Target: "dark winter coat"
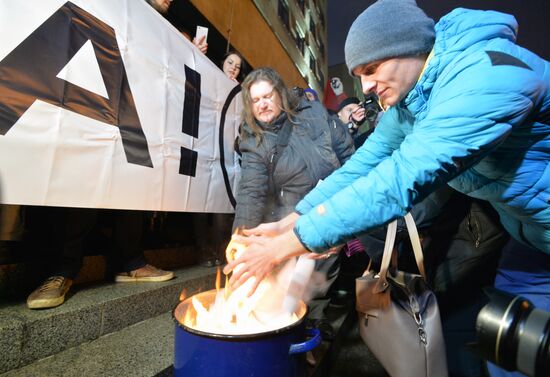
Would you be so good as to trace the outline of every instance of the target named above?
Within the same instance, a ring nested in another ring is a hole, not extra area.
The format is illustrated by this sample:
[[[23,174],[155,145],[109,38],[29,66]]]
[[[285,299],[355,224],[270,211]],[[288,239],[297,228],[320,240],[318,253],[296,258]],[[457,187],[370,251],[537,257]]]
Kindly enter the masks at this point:
[[[243,125],[242,139],[239,146],[242,154],[242,170],[236,198],[237,204],[233,228],[241,226],[250,228],[266,222],[279,220],[293,211],[296,204],[320,181],[342,165],[354,152],[353,142],[342,123],[330,118],[326,111],[319,102],[302,101],[294,118],[288,119],[285,113],[273,124],[258,124],[263,131],[259,144],[247,123]],[[276,148],[277,136],[284,122],[290,122],[292,130],[288,144],[281,153],[273,170],[272,163]],[[273,186],[269,182],[270,170],[273,174]]]

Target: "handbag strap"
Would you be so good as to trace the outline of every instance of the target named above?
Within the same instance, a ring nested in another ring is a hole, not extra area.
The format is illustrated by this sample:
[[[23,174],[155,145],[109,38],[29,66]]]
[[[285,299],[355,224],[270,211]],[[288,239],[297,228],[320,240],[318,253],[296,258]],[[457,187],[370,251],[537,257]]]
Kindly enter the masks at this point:
[[[292,133],[292,125],[288,119],[284,121],[284,122],[281,128],[277,134],[277,139],[276,143],[275,150],[270,159],[268,166],[268,183],[272,192],[275,198],[277,195],[277,191],[274,180],[274,171],[278,161],[284,150],[287,146],[289,142],[290,137]]]
[[[397,219],[388,224],[386,237],[383,254],[379,275],[381,279],[386,284],[382,284],[384,289],[387,285],[386,281],[387,271],[389,267],[394,248],[397,230]]]
[[[406,223],[414,254],[418,269],[422,277],[427,281],[426,275],[424,267],[424,260],[423,255],[422,248],[419,235],[415,222],[411,214],[407,213],[404,218]]]
[[[397,230],[397,220],[393,220],[388,226],[386,238],[379,276],[380,276],[380,280],[376,290],[379,292],[384,290],[388,286],[387,279],[387,274],[393,254],[397,252],[397,248],[395,247],[395,242]],[[413,218],[411,214],[407,213],[404,217],[408,232],[410,238],[418,269],[422,277],[426,282],[426,276],[424,266],[424,260],[419,235]]]

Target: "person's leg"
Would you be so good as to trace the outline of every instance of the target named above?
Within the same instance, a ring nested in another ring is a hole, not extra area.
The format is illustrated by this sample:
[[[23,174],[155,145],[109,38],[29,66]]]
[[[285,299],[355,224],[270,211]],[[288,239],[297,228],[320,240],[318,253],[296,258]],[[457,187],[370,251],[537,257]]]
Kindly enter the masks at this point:
[[[532,302],[535,307],[550,312],[550,255],[543,252],[527,246],[515,240],[511,239],[509,243],[504,247],[494,283],[495,288],[509,293],[514,295],[521,296]],[[517,377],[524,375],[519,372],[509,372],[491,363],[488,363],[488,369],[491,377]]]
[[[0,204],[0,241],[17,241],[21,239],[23,234],[24,228],[23,224],[22,211],[22,206],[18,205],[14,205]]]
[[[214,245],[214,265],[221,265],[225,263],[225,250],[231,238],[231,229],[234,218],[234,214],[225,214],[217,213],[213,215],[213,227],[215,240]]]
[[[209,213],[194,213],[192,218],[194,242],[197,255],[197,260],[200,265],[207,267],[213,267],[215,264],[216,248],[217,246],[215,229],[214,224],[214,216],[217,214]]]
[[[119,264],[121,272],[117,273],[115,277],[115,282],[157,282],[169,280],[173,278],[173,272],[159,269],[147,263],[143,254],[141,241],[142,242],[144,215],[142,211],[117,210],[114,214],[114,219],[113,236],[114,248]]]
[[[0,204],[0,263],[13,263],[13,259],[18,258],[14,250],[23,237],[24,229],[23,206],[17,205]]]
[[[307,322],[313,327],[318,328],[321,332],[323,339],[330,340],[334,337],[334,330],[326,317],[326,311],[330,302],[330,296],[327,294],[331,286],[337,278],[340,268],[340,253],[336,253],[326,259],[321,259],[316,261],[314,272],[310,281],[311,295],[311,299],[308,304],[309,310],[307,317]]]
[[[118,269],[126,272],[138,269],[146,265],[146,261],[143,255],[142,247],[141,243],[143,234],[144,216],[143,211],[119,210],[113,211],[113,246]]]
[[[62,304],[65,300],[65,296],[82,266],[84,251],[84,240],[94,225],[96,220],[97,210],[93,209],[69,208],[51,208],[51,218],[55,235],[56,242],[60,243],[61,254],[57,259],[53,261],[53,266],[48,278],[34,291],[27,297],[27,306],[32,309],[40,309],[56,307]]]
[[[62,276],[70,279],[74,279],[82,267],[84,252],[84,239],[91,231],[97,219],[97,209],[71,208],[56,208],[54,216],[55,225],[53,223],[56,235],[56,241],[61,243],[61,256],[58,261],[54,264],[51,276]]]

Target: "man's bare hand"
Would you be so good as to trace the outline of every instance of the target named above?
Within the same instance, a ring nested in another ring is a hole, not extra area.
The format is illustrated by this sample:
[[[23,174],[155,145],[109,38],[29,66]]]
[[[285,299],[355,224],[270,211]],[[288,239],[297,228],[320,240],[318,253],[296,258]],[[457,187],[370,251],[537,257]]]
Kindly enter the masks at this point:
[[[233,235],[231,242],[235,244],[242,245],[244,249],[241,255],[224,267],[223,272],[226,274],[233,273],[229,281],[230,286],[235,290],[250,278],[255,277],[254,283],[248,295],[252,295],[262,280],[280,263],[292,257],[307,253],[300,242],[297,238],[292,230],[277,236],[257,235],[244,236],[242,235]]]
[[[279,221],[275,222],[261,224],[257,227],[246,230],[247,229],[243,230],[243,233],[248,236],[253,235],[263,235],[273,237],[281,234],[293,228],[296,221],[300,216],[296,213],[292,213]]]

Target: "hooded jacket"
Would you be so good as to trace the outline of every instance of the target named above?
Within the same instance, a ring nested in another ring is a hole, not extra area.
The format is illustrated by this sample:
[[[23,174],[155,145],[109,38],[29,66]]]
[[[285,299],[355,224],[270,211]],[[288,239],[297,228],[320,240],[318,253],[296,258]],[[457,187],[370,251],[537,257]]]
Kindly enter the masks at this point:
[[[447,183],[453,188],[470,196],[489,201],[498,212],[503,226],[517,240],[550,254],[550,64],[533,53],[516,45],[517,23],[513,16],[493,11],[466,10],[458,8],[442,18],[435,27],[436,35],[432,58],[428,62],[420,79],[403,100],[384,114],[373,134],[344,166],[329,177],[298,204],[296,210],[302,215],[296,223],[295,232],[303,244],[312,251],[320,252],[336,244],[402,216],[431,192]]]
[[[247,124],[243,125],[242,139],[239,146],[242,156],[242,169],[236,197],[237,204],[233,229],[242,226],[250,228],[265,222],[276,221],[292,212],[297,203],[321,180],[340,167],[354,152],[353,142],[344,126],[332,120],[319,102],[309,102],[304,100],[300,102],[296,116],[289,120],[284,112],[273,124],[259,124],[263,131],[259,145],[251,129]],[[290,122],[292,129],[288,144],[282,151],[274,168],[272,164],[277,142],[278,134],[282,127],[282,122]],[[273,175],[273,186],[270,187],[269,181],[270,169]]]

